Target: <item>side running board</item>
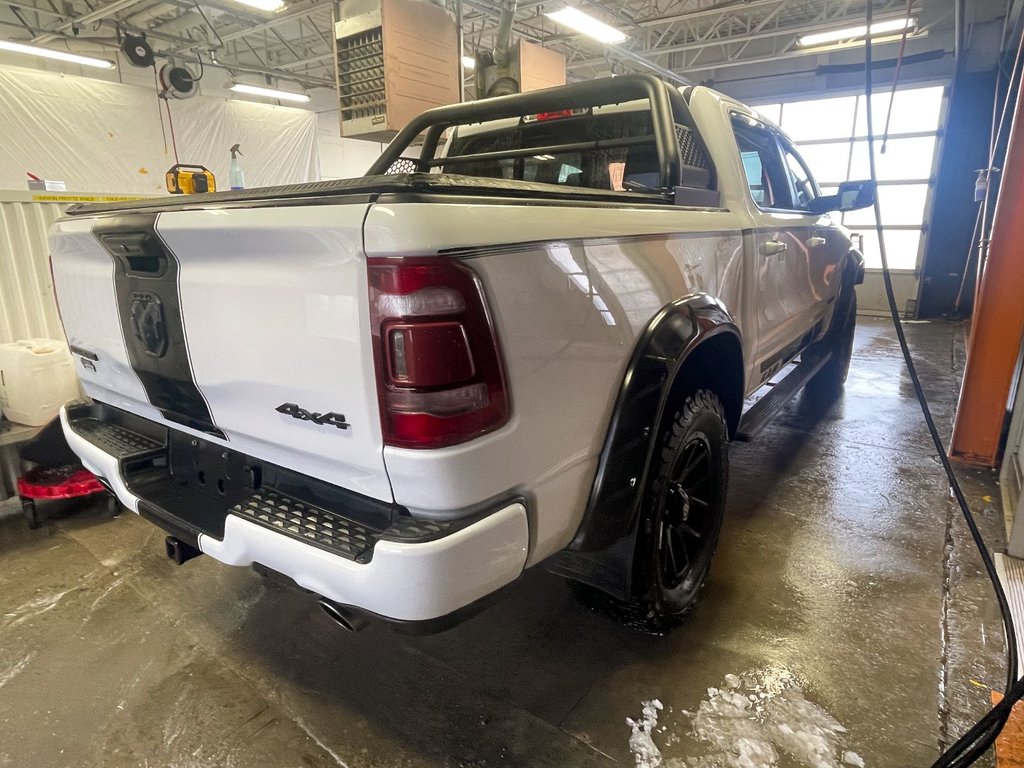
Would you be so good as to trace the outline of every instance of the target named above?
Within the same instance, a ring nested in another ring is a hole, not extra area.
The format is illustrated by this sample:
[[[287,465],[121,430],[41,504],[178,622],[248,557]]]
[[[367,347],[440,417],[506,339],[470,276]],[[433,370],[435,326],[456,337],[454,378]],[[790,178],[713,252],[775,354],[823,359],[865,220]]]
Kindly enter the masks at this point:
[[[807,383],[831,358],[831,354],[816,361],[802,361],[789,373],[772,387],[770,392],[760,399],[743,414],[734,440],[747,442],[753,439],[767,424]]]

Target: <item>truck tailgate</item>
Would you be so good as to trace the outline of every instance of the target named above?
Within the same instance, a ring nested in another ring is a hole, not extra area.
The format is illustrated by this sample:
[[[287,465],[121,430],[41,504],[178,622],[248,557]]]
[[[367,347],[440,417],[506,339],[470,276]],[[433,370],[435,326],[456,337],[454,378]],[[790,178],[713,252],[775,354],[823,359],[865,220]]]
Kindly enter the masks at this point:
[[[85,390],[93,398],[235,450],[380,500],[392,499],[384,462],[369,324],[367,273],[361,233],[368,202],[365,197],[346,204],[155,211],[63,219],[50,235],[54,282],[63,321]]]

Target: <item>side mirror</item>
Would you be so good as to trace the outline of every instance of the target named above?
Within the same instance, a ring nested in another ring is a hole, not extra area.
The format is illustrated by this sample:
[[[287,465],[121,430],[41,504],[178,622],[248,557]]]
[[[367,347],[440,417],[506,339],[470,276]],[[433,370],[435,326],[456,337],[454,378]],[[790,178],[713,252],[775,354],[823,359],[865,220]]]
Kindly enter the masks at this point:
[[[862,181],[847,181],[841,183],[835,195],[815,198],[809,203],[808,208],[812,213],[819,214],[830,212],[842,212],[851,211],[873,206],[875,202],[877,189],[875,183],[869,180]]]

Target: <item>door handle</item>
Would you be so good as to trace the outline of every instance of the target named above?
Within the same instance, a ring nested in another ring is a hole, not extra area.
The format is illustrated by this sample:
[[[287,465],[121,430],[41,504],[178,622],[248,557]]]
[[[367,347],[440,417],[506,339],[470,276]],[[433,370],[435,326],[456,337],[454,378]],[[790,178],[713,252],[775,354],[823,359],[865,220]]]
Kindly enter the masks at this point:
[[[827,243],[827,239],[824,237],[815,235],[810,237],[805,241],[805,245],[810,249],[816,248],[824,245]]]
[[[761,253],[766,256],[770,256],[784,253],[788,248],[788,244],[784,242],[776,240],[767,240],[762,243],[760,247]]]

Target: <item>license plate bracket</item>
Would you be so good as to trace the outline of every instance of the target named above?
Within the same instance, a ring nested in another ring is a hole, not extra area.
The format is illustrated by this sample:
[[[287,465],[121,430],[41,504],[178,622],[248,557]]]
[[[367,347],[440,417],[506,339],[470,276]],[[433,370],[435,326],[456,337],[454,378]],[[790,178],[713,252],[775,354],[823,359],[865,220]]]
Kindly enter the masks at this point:
[[[222,498],[229,506],[261,487],[262,473],[260,466],[247,456],[212,442],[171,430],[169,461],[171,474],[177,481],[205,494]]]

